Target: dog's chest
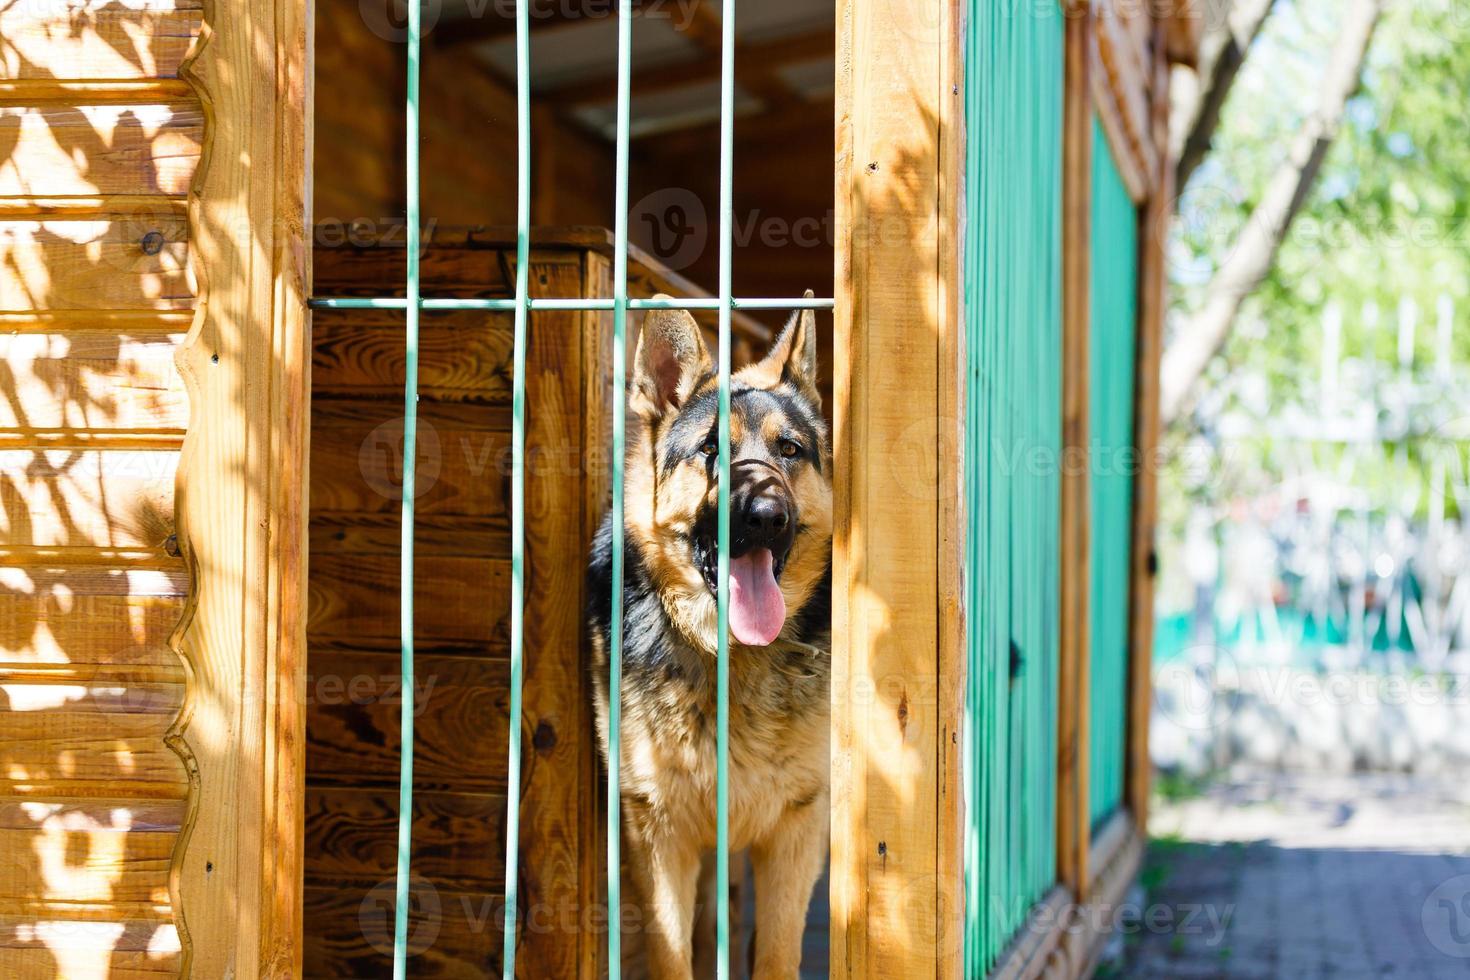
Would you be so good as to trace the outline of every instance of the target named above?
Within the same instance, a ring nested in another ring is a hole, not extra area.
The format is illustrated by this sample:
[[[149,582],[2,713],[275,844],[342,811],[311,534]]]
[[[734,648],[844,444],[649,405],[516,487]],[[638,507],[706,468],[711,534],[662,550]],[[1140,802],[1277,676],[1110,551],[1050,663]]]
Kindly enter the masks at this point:
[[[752,656],[733,672],[730,689],[730,807],[732,846],[739,847],[765,835],[789,807],[811,805],[824,798],[828,775],[828,662],[824,656],[803,651],[770,650]],[[717,781],[716,707],[708,677],[673,669],[625,689],[625,758],[629,771],[625,791],[647,800],[655,812],[713,842],[715,797]]]

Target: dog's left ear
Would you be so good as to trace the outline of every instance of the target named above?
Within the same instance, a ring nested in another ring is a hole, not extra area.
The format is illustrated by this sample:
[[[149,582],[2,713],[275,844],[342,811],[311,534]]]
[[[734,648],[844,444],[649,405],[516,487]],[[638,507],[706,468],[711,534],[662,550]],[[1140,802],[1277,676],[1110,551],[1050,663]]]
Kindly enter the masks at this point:
[[[816,404],[821,405],[817,385],[817,342],[814,310],[806,309],[794,313],[760,365],[762,373],[769,378],[771,385],[783,381],[793,384]],[[809,299],[813,297],[813,290],[807,289],[804,295]]]
[[[652,310],[645,315],[635,354],[629,405],[640,417],[652,419],[679,408],[688,399],[700,377],[712,369],[712,364],[699,327],[689,312],[682,310]],[[655,298],[669,298],[661,294]]]

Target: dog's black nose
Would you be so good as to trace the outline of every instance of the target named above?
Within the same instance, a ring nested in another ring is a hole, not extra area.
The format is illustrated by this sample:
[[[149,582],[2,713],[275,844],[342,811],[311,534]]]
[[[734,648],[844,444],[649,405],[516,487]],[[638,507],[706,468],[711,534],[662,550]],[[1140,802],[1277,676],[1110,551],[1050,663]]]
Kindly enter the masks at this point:
[[[750,503],[745,514],[745,519],[750,536],[757,539],[763,538],[772,539],[781,535],[786,529],[790,522],[789,508],[782,496],[775,494],[764,494],[754,498]]]

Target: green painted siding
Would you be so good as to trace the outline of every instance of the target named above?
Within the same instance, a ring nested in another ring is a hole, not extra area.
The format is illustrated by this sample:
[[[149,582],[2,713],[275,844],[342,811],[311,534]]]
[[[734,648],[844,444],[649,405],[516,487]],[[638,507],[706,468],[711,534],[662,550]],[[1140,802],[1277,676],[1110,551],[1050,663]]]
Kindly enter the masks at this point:
[[[968,499],[967,603],[970,629],[965,752],[967,800],[965,976],[982,977],[1055,880],[1056,748],[1057,735],[1059,458],[1061,438],[1061,190],[1064,23],[1056,4],[1028,9],[1023,17],[1013,5],[971,0],[966,71],[967,148],[964,289],[968,368],[965,462]]]
[[[1090,441],[1093,448],[1090,497],[1091,544],[1090,743],[1090,813],[1094,827],[1115,811],[1122,799],[1126,744],[1129,576],[1134,474],[1134,388],[1137,309],[1138,224],[1136,211],[1100,126],[1095,124],[1093,146],[1090,353]]]

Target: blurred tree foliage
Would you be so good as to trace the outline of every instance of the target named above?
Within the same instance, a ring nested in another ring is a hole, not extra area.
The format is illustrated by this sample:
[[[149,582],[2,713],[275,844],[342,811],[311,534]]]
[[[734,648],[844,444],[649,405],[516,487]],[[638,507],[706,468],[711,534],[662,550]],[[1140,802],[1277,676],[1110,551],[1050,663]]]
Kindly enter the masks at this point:
[[[1407,506],[1422,513],[1425,447],[1413,434],[1470,414],[1470,233],[1470,4],[1462,0],[1397,0],[1375,34],[1362,84],[1303,211],[1292,226],[1270,274],[1245,305],[1225,347],[1206,372],[1196,409],[1168,434],[1162,520],[1177,529],[1191,501],[1216,503],[1263,490],[1304,467],[1342,467],[1342,448],[1282,438],[1283,420],[1321,416],[1324,319],[1331,304],[1342,310],[1340,387],[1382,414],[1404,407],[1398,387],[1399,308],[1407,298],[1418,310],[1413,373],[1420,391],[1407,419],[1384,419],[1384,431],[1406,433],[1386,440],[1375,453],[1355,453],[1352,478],[1382,506]],[[1341,7],[1339,0],[1279,0],[1232,90],[1211,152],[1185,189],[1170,244],[1171,331],[1186,323],[1313,101]],[[1435,375],[1437,308],[1445,296],[1454,304],[1453,376]]]

